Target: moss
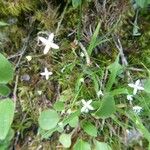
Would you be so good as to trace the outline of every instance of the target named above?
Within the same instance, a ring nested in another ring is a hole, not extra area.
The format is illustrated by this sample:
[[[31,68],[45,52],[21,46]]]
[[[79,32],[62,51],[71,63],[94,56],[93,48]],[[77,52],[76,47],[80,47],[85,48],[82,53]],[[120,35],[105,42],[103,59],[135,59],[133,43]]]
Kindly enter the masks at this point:
[[[1,1],[0,3],[1,15],[9,16],[10,15],[15,16],[19,16],[22,12],[26,12],[30,11],[35,10],[37,6],[39,3],[39,1],[37,0],[31,0],[33,1],[27,0],[20,0],[16,2],[17,1],[8,0],[10,1],[3,0],[5,1]]]

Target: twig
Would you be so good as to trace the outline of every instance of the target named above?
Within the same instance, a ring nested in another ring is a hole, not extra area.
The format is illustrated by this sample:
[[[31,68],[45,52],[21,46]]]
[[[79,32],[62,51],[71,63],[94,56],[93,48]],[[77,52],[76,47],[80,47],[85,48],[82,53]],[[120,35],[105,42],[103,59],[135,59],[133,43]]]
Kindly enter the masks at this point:
[[[90,66],[91,63],[90,58],[86,50],[86,49],[81,42],[78,42],[79,45],[83,52],[85,56],[87,65]]]
[[[69,2],[68,1],[61,16],[61,18],[59,22],[58,23],[57,28],[55,32],[56,36],[58,34],[60,27],[60,26],[62,22],[67,9],[68,5]]]
[[[8,60],[11,59],[16,58],[14,57],[18,57],[22,54],[19,53],[15,53],[17,54],[12,55],[7,58]]]
[[[15,70],[19,67],[20,63],[21,60],[24,54],[25,53],[28,46],[29,41],[31,33],[32,33],[32,29],[31,29],[25,41],[21,50],[20,56],[16,65],[15,66]]]
[[[124,54],[123,49],[121,42],[119,38],[117,38],[117,42],[115,39],[114,41],[116,46],[119,51],[122,63],[123,66],[127,67],[128,65],[127,59],[126,59]],[[126,72],[126,73],[128,77],[128,80],[131,80],[132,79],[129,71]]]
[[[127,66],[128,66],[128,63],[123,52],[123,48],[119,38],[117,38],[117,43],[115,39],[114,41],[116,46],[119,51],[121,57],[122,65]]]
[[[131,67],[127,69],[130,70],[140,72],[144,72],[146,70],[138,68]]]
[[[17,94],[17,89],[18,83],[19,75],[16,75],[15,84],[15,86],[13,92],[13,96],[14,102],[16,105],[17,96],[16,92]]]

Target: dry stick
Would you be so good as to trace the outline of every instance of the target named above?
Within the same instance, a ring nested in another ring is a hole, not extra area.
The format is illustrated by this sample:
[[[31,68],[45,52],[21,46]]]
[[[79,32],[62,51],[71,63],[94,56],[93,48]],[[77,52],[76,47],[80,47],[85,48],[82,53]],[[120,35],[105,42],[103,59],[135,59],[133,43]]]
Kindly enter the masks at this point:
[[[15,68],[14,70],[15,72],[18,67],[19,67],[20,63],[21,60],[27,48],[30,37],[30,35],[32,31],[31,29],[30,31],[27,38],[26,37],[26,41],[25,41],[21,51],[20,56],[16,65],[15,64]],[[17,94],[17,89],[19,76],[17,73],[15,81],[15,86],[13,92],[14,102],[16,106],[17,95],[16,92]]]
[[[68,5],[69,2],[68,1],[61,16],[61,18],[59,22],[58,23],[57,28],[55,32],[56,36],[58,34],[60,27],[60,26],[62,22],[67,9]]]
[[[13,92],[13,97],[15,105],[16,105],[17,96],[16,92],[17,94],[17,89],[18,83],[19,75],[16,75],[15,84],[15,86]]]
[[[128,63],[126,59],[124,54],[122,45],[119,38],[117,38],[117,43],[115,39],[114,41],[116,46],[119,51],[122,63],[123,66],[127,67],[128,65]],[[131,80],[132,79],[129,71],[125,72],[127,73],[128,79],[129,80]]]
[[[90,58],[88,54],[86,49],[81,42],[78,42],[78,43],[84,54],[86,58],[86,62],[89,67],[91,63]]]
[[[116,46],[118,49],[120,53],[122,63],[124,66],[128,66],[128,63],[123,52],[123,48],[119,38],[118,37],[117,41],[118,42],[114,41]]]
[[[28,44],[32,30],[31,30],[28,35],[21,50],[20,56],[18,61],[16,65],[15,66],[15,71],[17,69],[20,64],[20,62],[28,46]]]
[[[144,72],[146,70],[138,68],[131,67],[127,69],[130,70],[138,72]]]
[[[11,59],[16,58],[14,57],[18,57],[22,54],[19,53],[15,53],[17,54],[12,55],[7,58],[8,60]]]

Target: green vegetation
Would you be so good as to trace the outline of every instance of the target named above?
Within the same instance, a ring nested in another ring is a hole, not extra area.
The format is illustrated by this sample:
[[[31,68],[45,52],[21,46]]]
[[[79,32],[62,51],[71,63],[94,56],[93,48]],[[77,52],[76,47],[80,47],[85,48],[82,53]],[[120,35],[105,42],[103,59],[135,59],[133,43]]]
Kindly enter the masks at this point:
[[[54,150],[58,149],[83,150],[135,150],[139,149],[150,150],[150,91],[150,29],[149,24],[150,16],[149,12],[150,0],[121,1],[121,3],[117,0],[103,1],[97,0],[93,1],[89,0],[64,0],[60,2],[58,0],[44,1],[35,0],[31,1],[27,0],[14,1],[10,0],[0,2],[1,13],[0,26],[0,150],[19,149],[33,149]]]

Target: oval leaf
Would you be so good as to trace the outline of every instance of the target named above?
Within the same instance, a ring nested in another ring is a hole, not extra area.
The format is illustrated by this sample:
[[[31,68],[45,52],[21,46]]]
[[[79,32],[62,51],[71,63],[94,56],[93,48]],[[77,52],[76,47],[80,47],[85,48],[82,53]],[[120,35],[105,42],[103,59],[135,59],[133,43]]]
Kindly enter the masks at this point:
[[[80,0],[72,0],[72,4],[74,8],[77,8],[80,4],[81,6],[82,1]]]
[[[13,120],[15,108],[15,106],[12,100],[10,99],[5,99],[1,101],[0,102],[0,140],[4,140],[6,137],[9,131],[11,124]]]
[[[145,80],[144,85],[144,90],[148,93],[150,93],[150,79],[146,79],[148,80]]]
[[[1,54],[0,55],[0,83],[7,83],[11,80],[13,79],[13,70],[12,66],[6,58]]]
[[[69,148],[71,145],[71,135],[69,134],[61,134],[59,138],[60,143],[66,148]]]
[[[0,22],[0,27],[6,26],[10,25],[8,23],[1,21]]]
[[[83,130],[89,135],[95,137],[97,136],[97,130],[95,126],[90,122],[86,121],[84,121],[81,126],[82,126]]]
[[[40,114],[39,119],[39,121],[38,119],[40,127],[45,130],[49,130],[55,127],[59,121],[60,117],[59,116],[55,110],[53,110],[49,109],[44,111]]]
[[[115,111],[116,110],[115,106],[115,102],[113,96],[108,94],[104,96],[102,100],[102,103],[100,107],[96,112],[95,115],[101,118],[107,118],[111,116]]]
[[[0,84],[0,95],[4,96],[8,96],[10,94],[10,90],[6,85],[2,84]]]
[[[64,102],[60,101],[56,101],[58,102],[55,102],[54,107],[55,110],[60,111],[64,110]]]
[[[73,149],[74,150],[91,150],[90,144],[86,142],[81,139],[77,140],[77,141],[74,146]]]
[[[112,150],[110,146],[108,144],[104,142],[100,142],[96,140],[95,141],[95,149],[93,150]]]
[[[77,115],[76,117],[74,117],[71,121],[70,119],[69,125],[73,128],[77,127],[78,126],[79,118]]]
[[[137,5],[141,7],[142,8],[143,8],[147,7],[150,2],[149,0],[135,0]]]

